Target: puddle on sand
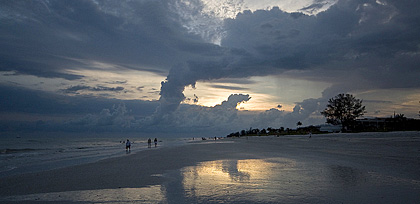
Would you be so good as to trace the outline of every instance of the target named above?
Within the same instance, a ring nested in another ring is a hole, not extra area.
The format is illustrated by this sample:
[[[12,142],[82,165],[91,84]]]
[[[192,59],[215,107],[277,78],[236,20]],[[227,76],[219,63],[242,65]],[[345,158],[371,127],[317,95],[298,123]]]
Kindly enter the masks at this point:
[[[165,185],[167,192],[179,192],[179,194],[167,195],[169,200],[178,200],[188,203],[275,203],[282,201],[283,203],[301,201],[306,201],[309,197],[313,201],[320,192],[319,186],[324,182],[324,176],[319,177],[319,171],[317,178],[313,177],[311,172],[295,161],[290,159],[280,158],[274,158],[272,159],[226,160],[213,161],[200,163],[198,165],[184,168],[168,177],[179,177]]]
[[[402,200],[413,201],[420,198],[414,193],[418,191],[418,185],[412,185],[406,182],[395,183],[390,186],[371,177],[369,173],[353,167],[336,165],[327,165],[323,163],[312,162],[306,163],[284,158],[273,158],[269,159],[225,160],[202,162],[195,166],[186,167],[178,171],[165,175],[172,180],[165,184],[167,201],[177,201],[183,203],[379,203],[394,203]],[[393,189],[403,187],[404,190],[397,192]]]

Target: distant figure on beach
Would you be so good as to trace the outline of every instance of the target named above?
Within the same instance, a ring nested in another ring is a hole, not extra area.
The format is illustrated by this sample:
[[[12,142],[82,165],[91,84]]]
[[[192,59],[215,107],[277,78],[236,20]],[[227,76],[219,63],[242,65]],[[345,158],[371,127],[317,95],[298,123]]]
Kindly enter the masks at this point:
[[[151,148],[151,139],[149,137],[148,142],[148,148]]]
[[[131,146],[131,142],[127,139],[126,144],[126,150],[129,151],[130,151]]]
[[[312,134],[312,132],[309,132],[309,138],[311,138]]]
[[[158,141],[156,137],[154,140],[155,147],[157,147],[157,146]]]

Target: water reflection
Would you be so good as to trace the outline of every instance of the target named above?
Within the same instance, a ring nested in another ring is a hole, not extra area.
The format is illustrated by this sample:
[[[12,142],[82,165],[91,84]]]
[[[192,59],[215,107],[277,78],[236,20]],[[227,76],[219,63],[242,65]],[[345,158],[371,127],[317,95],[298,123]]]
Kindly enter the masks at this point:
[[[90,190],[72,191],[60,192],[46,193],[36,194],[17,196],[13,196],[2,198],[1,197],[0,201],[14,201],[27,202],[31,201],[44,202],[66,202],[101,203],[167,203],[165,195],[166,194],[165,189],[158,185],[153,186],[140,188],[126,188],[110,189]]]
[[[174,176],[178,178],[164,186],[168,192],[179,192],[167,196],[169,203],[205,203],[379,203],[396,203],[401,199],[411,201],[419,199],[417,195],[419,184],[399,179],[391,181],[386,181],[388,177],[378,176],[373,176],[369,173],[353,166],[335,165],[327,165],[322,162],[312,161],[298,162],[292,159],[278,158],[270,159],[232,160],[222,160],[199,163],[198,165],[184,168]],[[396,186],[402,189],[396,191]]]
[[[210,202],[214,203],[233,202],[264,202],[262,203],[276,202],[281,198],[285,199],[292,197],[299,196],[296,191],[304,187],[304,183],[308,178],[297,169],[297,164],[294,160],[281,158],[261,160],[256,159],[244,160],[225,160],[205,162],[193,167],[187,167],[181,170],[182,182],[186,198],[190,202]]]
[[[311,160],[299,161],[283,158],[271,158],[269,159],[230,160],[223,160],[204,162],[177,170],[170,171],[162,175],[158,174],[153,176],[162,176],[167,180],[161,185],[139,188],[126,188],[49,193],[0,198],[0,202],[7,201],[71,202],[94,203],[398,203],[402,200],[407,202],[401,203],[418,203],[419,198],[420,181],[394,177],[377,172],[368,172],[355,166],[346,166],[339,163],[331,165]]]

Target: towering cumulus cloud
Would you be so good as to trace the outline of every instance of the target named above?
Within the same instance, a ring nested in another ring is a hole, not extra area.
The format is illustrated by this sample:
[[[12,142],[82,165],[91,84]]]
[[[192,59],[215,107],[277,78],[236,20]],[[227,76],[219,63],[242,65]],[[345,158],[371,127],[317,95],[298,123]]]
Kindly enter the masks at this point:
[[[239,67],[237,63],[244,60],[240,59],[246,56],[246,52],[239,52],[235,53],[235,49],[231,49],[209,44],[205,44],[204,46],[207,50],[198,58],[173,66],[170,71],[165,81],[161,83],[160,101],[161,105],[158,109],[157,114],[160,115],[173,112],[185,98],[183,92],[185,87],[190,85],[194,87],[197,81],[208,81],[228,77],[245,77],[250,75],[244,75],[240,73],[236,73]],[[197,47],[194,49],[202,49],[202,47]],[[201,53],[201,50],[197,51]]]
[[[225,19],[223,25],[226,35],[222,38],[220,47],[215,46],[205,52],[200,50],[200,58],[191,59],[182,65],[174,66],[171,70],[166,81],[162,83],[160,100],[162,104],[161,111],[173,111],[184,98],[183,91],[185,86],[190,85],[194,86],[197,81],[202,81],[223,78],[236,78],[286,73],[297,78],[315,78],[320,81],[328,81],[334,85],[329,90],[347,91],[362,90],[367,86],[372,88],[407,87],[420,87],[420,80],[416,79],[420,74],[417,68],[420,58],[420,38],[419,22],[420,16],[413,8],[418,8],[420,3],[414,2],[408,3],[400,1],[345,0],[341,0],[327,10],[314,15],[307,15],[300,13],[287,13],[274,6],[271,10],[245,11],[239,14],[233,19]],[[413,72],[410,76],[403,74],[405,72]],[[327,93],[326,98],[336,93]]]
[[[161,129],[162,132],[169,131],[173,134],[178,132],[191,133],[198,133],[195,131],[199,130],[201,135],[214,134],[224,134],[228,131],[232,131],[240,128],[247,127],[250,118],[246,121],[240,115],[237,106],[250,100],[252,98],[248,95],[242,94],[233,94],[228,97],[229,98],[220,104],[213,107],[183,105],[179,105],[179,107],[170,114],[166,114],[160,115],[159,120],[155,119],[151,125],[149,121],[143,121],[142,124],[148,124],[142,128],[149,131],[154,131],[157,127]]]

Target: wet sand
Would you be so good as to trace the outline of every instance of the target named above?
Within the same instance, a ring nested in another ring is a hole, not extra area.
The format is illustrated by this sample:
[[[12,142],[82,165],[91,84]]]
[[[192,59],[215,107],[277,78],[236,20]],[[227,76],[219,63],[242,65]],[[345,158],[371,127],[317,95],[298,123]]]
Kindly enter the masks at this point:
[[[0,178],[0,203],[167,203],[340,203],[420,203],[420,132],[395,132],[393,133],[370,133],[313,135],[311,139],[306,136],[256,137],[226,139],[215,141],[197,141],[182,147],[154,148],[134,154],[130,154],[89,164],[42,172]]]

